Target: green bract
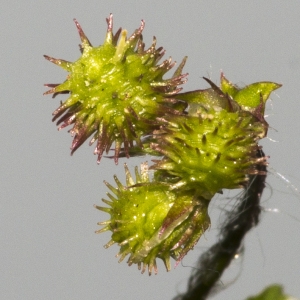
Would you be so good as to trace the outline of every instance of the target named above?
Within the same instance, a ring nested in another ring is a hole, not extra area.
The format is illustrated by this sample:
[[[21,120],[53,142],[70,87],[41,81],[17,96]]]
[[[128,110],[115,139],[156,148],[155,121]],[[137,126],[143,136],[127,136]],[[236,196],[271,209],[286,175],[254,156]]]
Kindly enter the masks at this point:
[[[264,289],[265,290],[258,295],[251,297],[250,297],[245,300],[298,300],[295,298],[285,294],[282,286],[274,284]]]
[[[221,78],[221,90],[230,96],[245,110],[253,111],[262,104],[264,111],[264,106],[272,91],[277,89],[282,86],[276,83],[270,82],[259,82],[251,84],[241,89],[236,86],[226,79],[222,73]]]
[[[126,30],[119,29],[114,35],[112,14],[107,20],[108,26],[106,38],[103,45],[97,47],[93,47],[83,32],[78,22],[74,20],[81,39],[81,46],[82,56],[73,63],[45,56],[46,59],[58,65],[70,73],[62,84],[47,84],[51,89],[44,94],[52,94],[70,93],[70,97],[53,113],[53,121],[58,119],[59,129],[74,124],[70,132],[74,137],[71,149],[71,154],[89,137],[93,135],[90,144],[97,142],[95,152],[98,156],[99,163],[104,151],[108,152],[115,141],[115,162],[117,163],[122,144],[127,158],[129,154],[129,149],[136,143],[142,149],[141,137],[152,132],[156,127],[156,117],[164,115],[168,113],[177,114],[183,111],[185,107],[184,103],[175,99],[175,95],[182,89],[177,86],[184,83],[187,74],[181,74],[186,58],[182,62],[171,79],[163,79],[164,74],[176,64],[170,58],[158,64],[165,52],[162,47],[156,48],[156,38],[150,48],[146,50],[142,38],[142,32],[144,28],[144,20],[141,25],[128,39]]]

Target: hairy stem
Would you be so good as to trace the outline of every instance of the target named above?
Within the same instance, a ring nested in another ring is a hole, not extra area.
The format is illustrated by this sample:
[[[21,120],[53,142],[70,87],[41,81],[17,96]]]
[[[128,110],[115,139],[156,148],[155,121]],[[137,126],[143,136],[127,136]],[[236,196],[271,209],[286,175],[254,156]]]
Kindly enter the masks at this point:
[[[199,300],[206,299],[216,284],[220,279],[225,269],[228,267],[241,245],[245,236],[249,230],[258,224],[261,209],[260,206],[260,199],[265,186],[266,175],[251,175],[248,186],[246,188],[244,193],[239,199],[239,203],[235,210],[230,213],[220,233],[219,241],[204,253],[200,257],[196,267],[193,271],[189,279],[187,292],[174,298],[174,300]],[[257,165],[258,170],[266,173],[266,166],[261,165]],[[261,150],[257,152],[257,157],[263,157],[264,154]]]

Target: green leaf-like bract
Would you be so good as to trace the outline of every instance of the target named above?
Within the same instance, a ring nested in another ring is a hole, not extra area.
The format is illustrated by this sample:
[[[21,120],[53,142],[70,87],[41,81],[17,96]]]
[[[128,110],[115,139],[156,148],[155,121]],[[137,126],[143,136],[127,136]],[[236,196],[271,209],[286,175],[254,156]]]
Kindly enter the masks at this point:
[[[246,300],[297,300],[296,298],[286,295],[283,290],[282,286],[278,285],[272,285],[268,287],[263,291],[259,295],[247,298]]]

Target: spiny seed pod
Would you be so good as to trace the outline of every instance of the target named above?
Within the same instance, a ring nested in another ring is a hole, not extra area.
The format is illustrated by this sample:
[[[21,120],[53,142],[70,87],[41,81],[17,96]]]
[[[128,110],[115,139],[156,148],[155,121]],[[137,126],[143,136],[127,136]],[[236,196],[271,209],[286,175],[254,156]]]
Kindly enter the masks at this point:
[[[254,156],[258,148],[256,132],[262,133],[263,129],[253,124],[252,116],[242,115],[238,113],[231,113],[224,110],[218,112],[213,111],[197,116],[180,117],[162,120],[166,123],[158,133],[160,135],[158,144],[152,144],[153,149],[159,152],[165,156],[162,160],[156,160],[152,168],[156,170],[164,170],[170,175],[178,179],[172,186],[173,189],[181,187],[185,189],[195,189],[197,193],[210,200],[214,195],[218,191],[225,188],[230,189],[239,188],[245,185],[247,181],[247,174],[257,173],[253,166],[259,162],[265,163],[265,158],[259,160]]]
[[[82,42],[80,46],[82,55],[77,61],[73,62],[53,58],[45,55],[46,59],[69,72],[66,81],[61,84],[45,84],[52,88],[44,94],[53,94],[53,95],[69,93],[70,97],[53,112],[53,121],[56,120],[60,130],[68,125],[75,124],[69,133],[74,137],[71,148],[71,154],[93,134],[90,144],[97,143],[94,153],[98,155],[98,164],[104,152],[108,152],[115,141],[115,148],[114,159],[117,164],[122,143],[127,157],[129,156],[129,150],[135,143],[142,149],[141,137],[152,132],[157,126],[155,121],[157,116],[162,116],[167,113],[180,114],[186,107],[185,103],[175,98],[176,94],[181,90],[178,86],[186,82],[186,74],[181,74],[186,58],[182,61],[171,79],[163,79],[164,74],[168,72],[175,64],[170,58],[158,64],[165,52],[162,47],[156,48],[156,40],[155,36],[149,49],[145,49],[142,37],[142,32],[144,28],[144,20],[141,25],[128,39],[126,30],[119,30],[113,35],[113,18],[111,14],[107,20],[108,28],[104,44],[94,48],[75,19],[75,22]]]
[[[157,273],[156,257],[162,259],[168,272],[170,269],[170,257],[174,258],[177,265],[186,254],[193,247],[210,224],[210,220],[207,213],[208,201],[200,197],[195,197],[191,192],[180,193],[171,191],[168,185],[160,182],[150,181],[147,162],[141,165],[141,172],[139,173],[137,167],[135,171],[136,178],[135,182],[125,164],[126,180],[126,184],[124,187],[115,176],[115,180],[117,184],[117,188],[115,188],[105,181],[106,186],[116,195],[107,194],[111,201],[103,199],[103,202],[111,207],[106,207],[96,206],[96,208],[110,214],[110,219],[97,224],[105,226],[96,233],[108,231],[112,231],[112,235],[111,240],[104,246],[107,248],[116,243],[120,246],[120,250],[117,256],[120,257],[119,263],[129,254],[128,265],[137,264],[139,269],[144,273],[147,267],[150,276],[153,271]]]
[[[167,116],[160,119],[162,123],[161,129],[155,132],[157,141],[151,145],[152,149],[159,152],[164,156],[162,160],[156,160],[151,169],[159,170],[156,174],[156,180],[171,182],[173,189],[183,188],[187,190],[195,190],[197,194],[209,200],[221,189],[231,189],[243,187],[247,182],[249,174],[259,174],[255,166],[259,164],[267,164],[267,157],[256,158],[256,154],[260,147],[257,142],[266,135],[268,125],[263,116],[264,107],[259,107],[262,100],[258,101],[256,112],[255,114],[242,108],[230,95],[226,94],[207,79],[212,84],[212,89],[192,92],[179,95],[190,104],[189,116]],[[252,98],[249,96],[249,102],[265,97],[265,94],[257,93],[252,88]],[[255,87],[256,91],[259,86],[259,82]],[[280,86],[273,84],[274,89]]]

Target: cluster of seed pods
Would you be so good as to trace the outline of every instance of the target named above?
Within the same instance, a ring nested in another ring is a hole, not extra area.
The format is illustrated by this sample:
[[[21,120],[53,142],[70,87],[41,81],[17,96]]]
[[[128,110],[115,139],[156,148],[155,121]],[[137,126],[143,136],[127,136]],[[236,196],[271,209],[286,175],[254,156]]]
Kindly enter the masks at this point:
[[[95,207],[109,214],[109,219],[98,224],[103,227],[96,232],[112,231],[111,239],[104,247],[118,244],[120,249],[117,255],[121,261],[128,256],[128,265],[137,264],[141,272],[157,273],[157,258],[162,259],[168,271],[170,270],[170,258],[175,259],[177,265],[210,226],[210,219],[207,212],[210,201],[215,194],[225,189],[233,189],[246,187],[249,174],[261,174],[257,169],[258,165],[267,164],[267,157],[257,155],[261,148],[257,142],[267,135],[268,125],[264,118],[265,104],[272,91],[281,86],[271,82],[257,82],[241,89],[234,85],[221,74],[220,87],[204,77],[210,87],[206,89],[183,92],[181,86],[186,82],[187,74],[182,73],[186,60],[186,56],[169,79],[162,78],[176,64],[170,58],[159,62],[165,53],[162,47],[156,48],[156,37],[150,47],[146,49],[142,35],[145,24],[143,20],[140,26],[131,36],[127,37],[127,31],[120,29],[113,33],[113,18],[111,14],[107,20],[107,33],[103,44],[94,48],[75,19],[75,23],[81,40],[80,48],[82,55],[77,61],[71,62],[46,56],[47,60],[65,69],[68,73],[67,79],[61,84],[45,84],[51,89],[44,94],[69,94],[69,98],[63,102],[53,113],[53,121],[57,121],[60,129],[71,126],[70,132],[73,137],[71,148],[71,155],[90,137],[90,144],[96,143],[95,151],[98,161],[114,147],[114,160],[117,165],[119,157],[126,157],[149,154],[154,157],[150,166],[146,163],[141,163],[140,170],[136,168],[134,177],[125,164],[126,182],[124,186],[115,175],[116,187],[104,182],[112,193],[107,193],[108,199],[102,199],[108,205]]]

